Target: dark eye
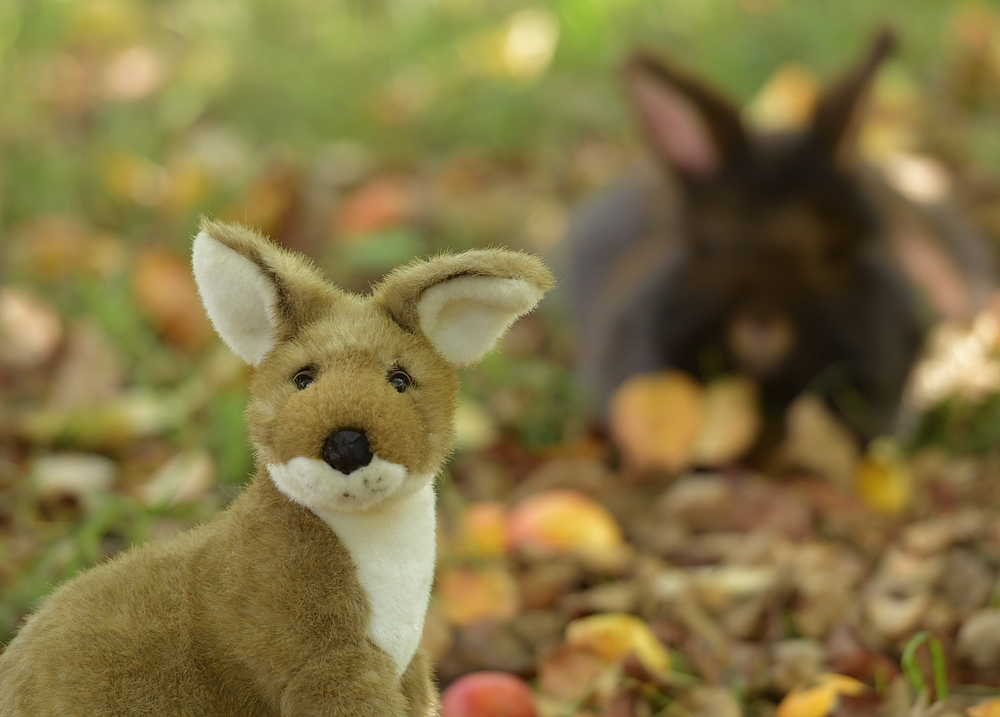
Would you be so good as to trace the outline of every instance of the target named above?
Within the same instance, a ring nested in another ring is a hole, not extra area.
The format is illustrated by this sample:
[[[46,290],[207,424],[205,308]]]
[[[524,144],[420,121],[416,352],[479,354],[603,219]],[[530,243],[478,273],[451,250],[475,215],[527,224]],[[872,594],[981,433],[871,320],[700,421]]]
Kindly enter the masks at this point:
[[[305,368],[298,371],[294,376],[292,380],[298,390],[303,390],[309,386],[314,382],[314,371],[310,368]]]
[[[406,372],[400,369],[394,369],[389,374],[387,378],[389,383],[397,392],[402,393],[412,384],[412,379]]]

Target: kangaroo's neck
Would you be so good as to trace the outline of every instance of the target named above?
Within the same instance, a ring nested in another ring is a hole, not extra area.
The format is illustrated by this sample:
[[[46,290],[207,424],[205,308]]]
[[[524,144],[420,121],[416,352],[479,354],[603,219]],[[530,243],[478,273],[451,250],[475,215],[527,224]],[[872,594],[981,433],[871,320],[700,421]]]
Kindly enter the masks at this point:
[[[357,578],[367,598],[370,614],[367,636],[394,659],[399,674],[405,671],[420,641],[434,573],[436,554],[436,499],[432,484],[428,483],[414,494],[403,499],[389,502],[387,506],[362,512],[325,511],[322,515],[315,514],[285,496],[274,484],[266,470],[261,470],[248,490],[255,506],[289,516],[287,520],[300,523],[302,530],[308,533],[319,527],[324,531],[329,530],[349,552],[355,566]]]

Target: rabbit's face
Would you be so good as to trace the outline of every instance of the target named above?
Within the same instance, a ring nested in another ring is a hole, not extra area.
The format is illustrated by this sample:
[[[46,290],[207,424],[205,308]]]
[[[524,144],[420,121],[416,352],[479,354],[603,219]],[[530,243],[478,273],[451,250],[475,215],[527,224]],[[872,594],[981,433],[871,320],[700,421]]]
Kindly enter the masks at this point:
[[[687,198],[683,232],[688,244],[690,290],[714,295],[718,314],[707,321],[716,324],[729,361],[741,370],[764,380],[780,372],[792,356],[804,333],[802,324],[817,320],[816,306],[835,307],[856,276],[862,255],[877,230],[876,213],[851,176],[817,153],[800,137],[791,136],[755,143],[744,162],[686,186]]]

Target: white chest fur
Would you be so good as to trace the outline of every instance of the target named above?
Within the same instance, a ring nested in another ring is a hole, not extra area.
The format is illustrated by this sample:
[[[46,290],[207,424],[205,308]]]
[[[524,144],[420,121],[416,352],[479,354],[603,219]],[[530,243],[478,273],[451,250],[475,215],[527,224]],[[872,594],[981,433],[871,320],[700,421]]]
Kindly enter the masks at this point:
[[[393,658],[399,674],[404,672],[420,642],[434,573],[436,537],[435,493],[430,483],[413,496],[381,510],[365,513],[327,512],[320,516],[333,530],[350,551],[358,571],[358,579],[368,595],[372,613],[368,631],[368,637]]]

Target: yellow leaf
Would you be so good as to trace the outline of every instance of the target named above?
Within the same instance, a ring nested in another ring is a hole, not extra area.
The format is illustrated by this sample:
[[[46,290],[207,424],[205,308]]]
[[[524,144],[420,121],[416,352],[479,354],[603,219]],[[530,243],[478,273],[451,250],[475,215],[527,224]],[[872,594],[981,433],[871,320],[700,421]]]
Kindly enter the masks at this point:
[[[633,376],[618,388],[611,400],[609,420],[611,433],[627,460],[638,468],[653,468],[673,472],[682,470],[690,465],[694,446],[701,426],[704,409],[703,391],[699,384],[682,372],[670,371],[661,373]]]
[[[1000,717],[1000,698],[994,698],[978,704],[965,709],[968,717]]]
[[[693,460],[697,465],[715,467],[730,463],[738,458],[752,446],[758,434],[761,424],[757,401],[757,389],[752,381],[737,376],[714,381],[706,387],[704,394],[702,423],[692,451]]]
[[[896,515],[904,511],[911,501],[913,489],[911,472],[903,457],[898,445],[889,437],[881,437],[872,441],[867,454],[859,463],[855,477],[855,485],[859,496],[868,507],[875,511],[889,515]]]
[[[843,675],[828,673],[820,675],[793,689],[778,706],[775,717],[826,717],[835,707],[839,694],[858,695],[867,689],[863,683],[853,678]]]
[[[620,660],[630,654],[635,654],[644,667],[654,674],[662,674],[670,670],[671,662],[669,652],[657,638],[645,622],[636,616],[624,613],[601,613],[576,620],[567,625],[566,636],[567,645],[588,649],[609,662]]]
[[[605,508],[589,497],[576,491],[561,489],[554,489],[533,494],[522,500],[511,511],[506,525],[510,543],[513,548],[555,555],[560,554],[574,554],[581,555],[605,553],[619,548],[623,542],[621,530],[615,520]]]

